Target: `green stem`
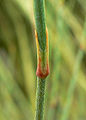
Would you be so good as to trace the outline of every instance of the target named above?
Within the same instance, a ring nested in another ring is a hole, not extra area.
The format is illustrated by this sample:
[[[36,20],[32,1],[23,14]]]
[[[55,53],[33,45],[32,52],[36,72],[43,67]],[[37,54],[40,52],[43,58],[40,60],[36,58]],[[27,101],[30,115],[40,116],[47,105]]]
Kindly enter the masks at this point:
[[[39,44],[41,49],[44,51],[46,46],[46,29],[45,16],[45,11],[44,7],[45,9],[44,2],[46,0],[34,0],[34,10],[35,16],[36,28],[36,32],[37,30]]]
[[[36,37],[37,43],[37,59],[38,57],[37,61],[38,65],[36,75],[38,76],[37,81],[37,85],[36,100],[36,107],[35,120],[43,120],[43,112],[44,102],[45,86],[45,78],[48,76],[49,72],[48,63],[49,65],[48,60],[48,52],[47,37],[46,29],[45,16],[45,8],[44,4],[45,0],[34,0],[34,11],[35,17],[36,27],[37,39]]]
[[[36,111],[35,120],[43,120],[43,111],[44,101],[45,87],[45,79],[43,79],[37,78],[37,86],[36,99]]]

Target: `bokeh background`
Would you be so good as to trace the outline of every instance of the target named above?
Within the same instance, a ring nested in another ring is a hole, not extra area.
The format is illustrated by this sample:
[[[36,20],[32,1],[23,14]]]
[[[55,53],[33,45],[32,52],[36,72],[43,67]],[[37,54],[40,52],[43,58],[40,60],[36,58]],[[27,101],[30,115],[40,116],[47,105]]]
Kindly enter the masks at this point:
[[[45,0],[46,18],[46,23],[48,28],[49,36],[49,46],[50,46],[49,50],[50,58],[49,56],[50,62],[50,74],[48,78],[47,76],[46,83],[45,106],[44,116],[44,120],[86,120],[86,0]],[[33,0],[0,0],[0,120],[33,120],[34,118],[35,107],[36,85],[36,74],[37,60],[35,38],[34,33],[35,29],[34,16],[33,4]]]

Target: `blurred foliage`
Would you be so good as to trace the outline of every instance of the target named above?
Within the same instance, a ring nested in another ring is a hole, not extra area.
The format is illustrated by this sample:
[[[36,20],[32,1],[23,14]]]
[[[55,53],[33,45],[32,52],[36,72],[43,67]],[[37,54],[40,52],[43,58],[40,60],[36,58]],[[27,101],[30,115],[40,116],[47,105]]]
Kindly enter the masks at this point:
[[[45,111],[45,120],[86,120],[86,1],[84,0],[46,0],[46,17],[49,35],[50,51],[50,74],[47,80],[46,88]],[[34,120],[35,103],[36,81],[36,62],[37,64],[36,55],[36,49],[34,33],[34,22],[33,1],[31,0],[0,0],[0,120]]]

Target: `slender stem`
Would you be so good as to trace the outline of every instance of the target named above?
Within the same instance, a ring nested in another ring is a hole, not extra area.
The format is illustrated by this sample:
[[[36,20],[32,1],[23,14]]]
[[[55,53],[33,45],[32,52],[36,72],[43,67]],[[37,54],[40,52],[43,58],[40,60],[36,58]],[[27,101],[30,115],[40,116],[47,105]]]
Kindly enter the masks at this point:
[[[45,5],[44,7],[45,3],[44,5],[45,0],[34,0],[34,12],[35,16],[36,28],[36,32],[37,30],[39,44],[41,49],[44,51],[46,47],[46,29],[45,16]]]
[[[38,76],[37,79],[37,84],[36,99],[36,107],[35,120],[43,120],[43,114],[44,106],[44,102],[45,86],[45,80],[46,82],[45,78],[48,76],[49,72],[49,62],[48,57],[49,53],[48,55],[49,52],[48,49],[49,51],[48,46],[48,33],[45,21],[45,5],[44,7],[45,3],[44,5],[45,0],[34,0],[34,11],[35,17],[36,29],[35,33],[36,37],[37,53],[37,68],[36,75]]]
[[[44,110],[43,112],[44,101],[45,87],[45,79],[43,79],[37,78],[37,86],[36,99],[36,111],[35,120],[43,120],[43,114]]]

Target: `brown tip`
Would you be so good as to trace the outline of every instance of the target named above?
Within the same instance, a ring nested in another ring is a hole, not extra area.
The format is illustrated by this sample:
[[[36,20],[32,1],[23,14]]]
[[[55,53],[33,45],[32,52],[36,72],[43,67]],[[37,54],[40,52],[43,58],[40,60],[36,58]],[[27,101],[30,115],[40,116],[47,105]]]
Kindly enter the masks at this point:
[[[47,67],[46,71],[43,72],[40,67],[39,65],[38,65],[36,73],[37,76],[42,79],[46,78],[49,74],[50,70],[49,72],[49,65],[47,65]]]

